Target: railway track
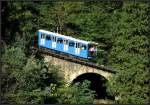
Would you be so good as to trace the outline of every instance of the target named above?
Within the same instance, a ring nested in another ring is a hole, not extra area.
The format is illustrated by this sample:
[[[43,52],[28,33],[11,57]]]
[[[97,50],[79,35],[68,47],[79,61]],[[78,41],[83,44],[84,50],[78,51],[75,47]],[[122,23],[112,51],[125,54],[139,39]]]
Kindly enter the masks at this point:
[[[69,61],[84,65],[92,67],[92,68],[101,69],[101,70],[113,73],[115,73],[117,72],[109,68],[96,64],[92,62],[89,62],[89,61],[78,58],[72,57],[73,56],[68,56],[62,53],[61,54],[56,52],[56,51],[44,48],[43,47],[39,48],[36,46],[32,46],[32,50],[36,50],[34,51],[38,52],[52,56],[58,58]]]

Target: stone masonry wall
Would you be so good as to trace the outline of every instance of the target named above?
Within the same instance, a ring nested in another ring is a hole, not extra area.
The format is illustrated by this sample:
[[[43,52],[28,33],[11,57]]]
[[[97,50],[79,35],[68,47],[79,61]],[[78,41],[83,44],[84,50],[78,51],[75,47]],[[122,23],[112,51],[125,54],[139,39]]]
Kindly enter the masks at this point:
[[[109,72],[98,69],[93,68],[88,66],[79,64],[72,62],[64,60],[50,56],[44,55],[44,62],[47,64],[52,63],[54,65],[60,66],[60,70],[62,70],[62,73],[63,71],[65,81],[69,84],[77,77],[85,73],[96,73],[102,76],[108,80],[110,80],[110,77],[113,75]]]

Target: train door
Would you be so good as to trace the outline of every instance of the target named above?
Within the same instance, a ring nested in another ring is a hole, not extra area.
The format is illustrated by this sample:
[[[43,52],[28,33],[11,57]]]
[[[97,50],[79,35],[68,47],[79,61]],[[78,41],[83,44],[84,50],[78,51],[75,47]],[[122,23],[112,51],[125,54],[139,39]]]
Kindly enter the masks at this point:
[[[68,51],[68,40],[64,40],[64,51]]]
[[[52,47],[52,48],[56,48],[56,36],[53,36]]]
[[[52,40],[50,35],[48,34],[47,33],[45,40],[45,47],[50,48],[51,48],[51,45],[52,41],[50,40]]]
[[[80,54],[80,43],[76,43],[75,50],[75,54]]]
[[[44,46],[45,42],[44,33],[42,33],[41,36],[41,46]]]

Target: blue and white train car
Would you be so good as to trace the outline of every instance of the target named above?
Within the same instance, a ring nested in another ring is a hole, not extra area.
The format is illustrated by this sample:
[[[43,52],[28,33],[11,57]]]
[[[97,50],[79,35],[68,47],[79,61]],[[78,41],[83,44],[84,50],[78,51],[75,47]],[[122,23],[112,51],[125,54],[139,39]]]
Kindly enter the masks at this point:
[[[38,46],[39,48],[42,47],[55,50],[58,51],[68,54],[75,56],[77,56],[83,58],[92,58],[96,56],[96,51],[97,51],[96,49],[97,43],[91,42],[86,41],[77,39],[69,36],[63,35],[56,33],[40,29],[39,31],[38,29]],[[93,48],[93,51],[90,50]]]

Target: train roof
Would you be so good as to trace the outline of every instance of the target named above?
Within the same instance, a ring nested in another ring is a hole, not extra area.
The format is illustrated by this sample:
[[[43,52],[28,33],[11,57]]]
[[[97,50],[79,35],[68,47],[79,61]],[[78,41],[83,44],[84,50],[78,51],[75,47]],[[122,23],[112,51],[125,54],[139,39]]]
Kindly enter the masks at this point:
[[[74,38],[70,36],[63,35],[56,33],[44,30],[40,29],[39,32],[44,32],[42,33],[50,34],[60,37],[70,40],[82,43],[87,44],[92,43],[97,45],[97,43],[88,41],[86,41]]]

